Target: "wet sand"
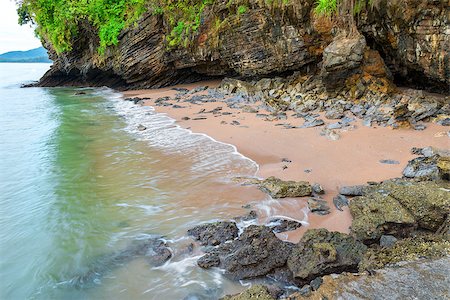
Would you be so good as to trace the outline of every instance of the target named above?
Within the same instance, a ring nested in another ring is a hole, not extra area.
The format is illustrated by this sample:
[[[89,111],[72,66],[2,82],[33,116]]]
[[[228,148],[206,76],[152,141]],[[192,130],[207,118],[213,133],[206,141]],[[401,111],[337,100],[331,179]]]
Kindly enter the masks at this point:
[[[351,217],[348,207],[341,212],[335,209],[332,200],[341,186],[363,184],[369,181],[379,181],[391,178],[400,177],[407,161],[415,157],[410,151],[412,147],[424,147],[431,146],[450,150],[450,140],[445,132],[449,129],[429,122],[426,130],[420,131],[409,129],[395,129],[383,127],[367,127],[362,125],[362,121],[358,119],[353,123],[355,128],[347,131],[338,129],[339,140],[331,140],[319,134],[324,127],[287,129],[279,124],[289,123],[294,126],[302,126],[303,119],[292,117],[295,112],[287,111],[287,120],[268,121],[257,117],[255,113],[249,113],[227,107],[226,103],[218,102],[195,104],[181,101],[176,103],[183,108],[173,108],[169,106],[155,106],[154,100],[164,96],[174,97],[176,93],[171,87],[155,90],[138,90],[125,92],[125,97],[152,98],[144,103],[153,106],[157,112],[164,113],[176,120],[178,125],[196,132],[206,134],[219,141],[235,145],[239,152],[258,163],[260,167],[257,176],[265,178],[271,176],[275,176],[285,180],[305,180],[311,183],[320,183],[326,191],[323,199],[327,200],[332,211],[329,215],[321,216],[308,213],[308,225],[288,234],[287,239],[296,242],[308,228],[326,228],[333,231],[348,232],[351,224]],[[275,209],[266,213],[286,216],[296,219],[304,219],[302,208],[306,207],[307,198],[301,199],[281,199],[270,202]],[[176,87],[191,89],[199,85],[218,86],[218,80],[187,85],[180,85]],[[207,112],[222,106],[221,114],[199,113],[203,109]],[[379,160],[395,160],[400,164],[384,164]],[[326,123],[333,123],[339,120],[328,120],[322,117]],[[200,117],[206,117],[206,119],[192,120]],[[258,111],[263,114],[270,114],[265,111]],[[283,162],[284,158],[293,162]],[[263,221],[266,216],[261,216]]]

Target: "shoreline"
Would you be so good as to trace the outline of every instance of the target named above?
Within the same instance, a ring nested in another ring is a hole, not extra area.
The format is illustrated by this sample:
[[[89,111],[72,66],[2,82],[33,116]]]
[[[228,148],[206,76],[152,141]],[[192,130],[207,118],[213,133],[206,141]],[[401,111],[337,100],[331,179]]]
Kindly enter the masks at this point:
[[[449,143],[445,127],[427,122],[427,129],[420,131],[409,129],[392,129],[388,127],[365,127],[357,117],[351,130],[339,131],[339,140],[330,140],[320,134],[322,127],[287,129],[279,124],[288,123],[298,123],[298,120],[290,116],[295,112],[287,111],[287,120],[275,121],[266,121],[258,117],[255,111],[250,112],[229,108],[222,100],[200,104],[171,100],[176,106],[158,106],[155,100],[162,97],[174,98],[177,92],[174,88],[192,89],[201,86],[217,87],[220,81],[209,81],[190,84],[186,84],[152,90],[132,90],[123,92],[124,97],[148,98],[142,104],[152,106],[156,112],[165,114],[174,119],[176,124],[195,133],[204,134],[219,142],[233,145],[240,154],[256,162],[259,166],[257,177],[267,178],[272,175],[283,180],[308,181],[312,184],[320,183],[326,191],[324,197],[331,209],[331,213],[325,216],[308,213],[308,221],[309,225],[288,233],[287,239],[296,243],[307,229],[319,228],[348,233],[352,220],[348,207],[344,207],[342,212],[335,209],[331,199],[338,194],[338,189],[343,186],[362,184],[372,181],[379,181],[402,176],[402,172],[408,161],[415,157],[410,151],[412,147],[427,147],[448,148]],[[277,199],[282,207],[278,214],[302,220],[303,210],[307,205],[305,198],[290,199]],[[294,213],[289,202],[296,201],[299,209]],[[382,160],[392,160],[394,164],[381,163]],[[323,119],[329,124],[338,121]],[[258,113],[269,114],[268,112],[259,110]],[[263,221],[271,216],[262,216]],[[200,96],[205,92],[193,93]],[[216,108],[217,114],[213,113]]]

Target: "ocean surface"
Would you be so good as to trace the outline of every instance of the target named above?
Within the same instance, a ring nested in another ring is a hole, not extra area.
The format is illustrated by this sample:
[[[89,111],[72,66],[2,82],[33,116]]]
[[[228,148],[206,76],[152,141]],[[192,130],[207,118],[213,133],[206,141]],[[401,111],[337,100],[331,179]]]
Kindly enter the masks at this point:
[[[253,188],[239,186],[231,182],[232,177],[242,175],[253,176],[257,170],[257,164],[240,155],[233,146],[217,142],[204,135],[194,134],[175,125],[173,120],[164,115],[155,113],[151,107],[142,107],[122,99],[120,94],[106,88],[20,88],[21,84],[38,79],[49,68],[50,64],[0,64],[0,299],[162,299],[216,299],[224,294],[242,289],[241,284],[226,280],[218,270],[204,271],[195,265],[201,251],[196,247],[189,252],[191,240],[185,236],[188,229],[202,222],[232,218],[246,213],[242,206],[251,203],[258,203],[265,198]],[[136,257],[117,263],[109,258],[138,242],[153,237],[162,237],[170,247],[174,257],[162,266],[152,267],[144,257]],[[141,124],[148,128],[144,132],[136,128]]]

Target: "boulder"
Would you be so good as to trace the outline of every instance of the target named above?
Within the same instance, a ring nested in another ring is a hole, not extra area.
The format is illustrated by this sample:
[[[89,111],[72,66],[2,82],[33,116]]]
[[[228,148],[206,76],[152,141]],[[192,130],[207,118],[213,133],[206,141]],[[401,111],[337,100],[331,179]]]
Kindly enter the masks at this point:
[[[298,244],[293,249],[288,259],[288,267],[293,273],[294,278],[302,280],[311,280],[317,277],[336,272],[351,271],[355,271],[366,250],[366,246],[349,235],[337,232],[330,232],[325,229],[312,229],[307,231]]]
[[[294,181],[284,181],[275,177],[270,177],[266,179],[259,182],[260,188],[274,198],[299,197],[309,196],[312,192],[312,188],[309,182],[301,181],[298,182]]]
[[[196,240],[200,241],[201,245],[215,246],[229,240],[235,239],[238,235],[239,230],[234,222],[224,221],[220,221],[222,222],[211,223],[197,226],[193,228],[188,230],[188,235],[192,236]]]
[[[225,275],[230,278],[236,280],[254,278],[266,275],[278,268],[284,266],[291,251],[293,244],[282,241],[275,236],[271,229],[265,226],[250,225],[238,238],[230,243],[221,244],[218,248],[212,250],[199,259],[198,263],[200,267],[208,268],[214,266],[225,269]]]
[[[357,73],[361,73],[361,66],[363,61],[366,44],[365,38],[362,36],[351,38],[346,38],[338,37],[329,45],[324,49],[323,56],[322,70],[321,72],[323,83],[327,89],[332,91],[338,88],[342,88],[345,84],[346,80],[352,75]]]
[[[406,209],[394,198],[382,193],[374,193],[367,195],[353,198],[349,206],[353,221],[351,226],[351,230],[355,237],[366,242],[374,241],[378,240],[381,236],[386,234],[398,237],[402,237],[406,236],[414,230],[417,226],[416,222],[412,214]]]

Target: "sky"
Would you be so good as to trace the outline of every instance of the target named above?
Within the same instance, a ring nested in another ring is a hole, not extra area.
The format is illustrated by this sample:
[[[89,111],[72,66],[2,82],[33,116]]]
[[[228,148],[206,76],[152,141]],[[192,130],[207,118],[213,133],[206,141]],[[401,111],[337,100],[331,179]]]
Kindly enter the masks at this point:
[[[14,1],[10,0],[0,0],[0,54],[11,51],[20,50],[27,50],[39,47],[41,46],[40,40],[34,36],[34,29],[27,24],[22,26],[18,25],[18,17],[16,13],[16,5]]]

